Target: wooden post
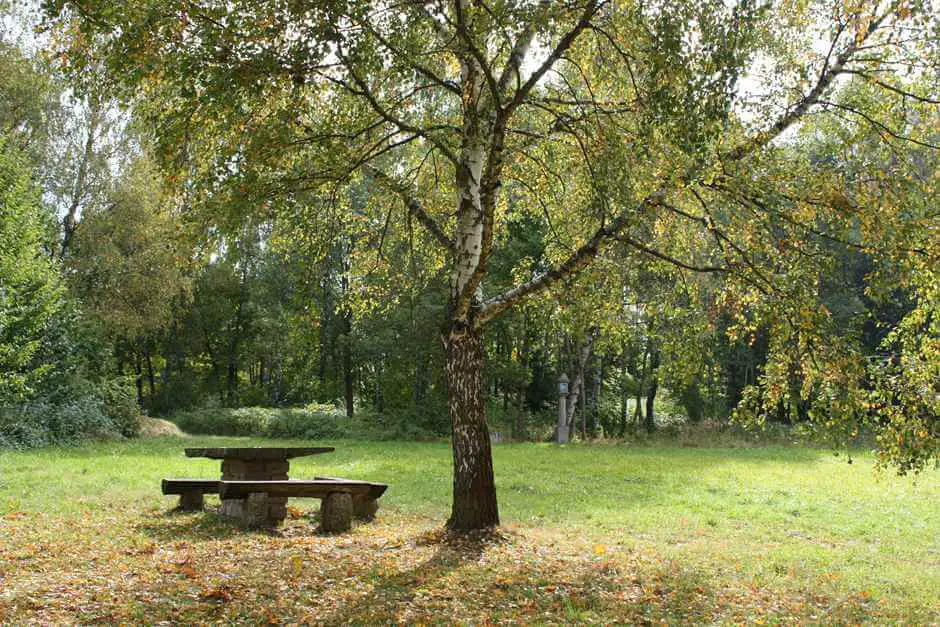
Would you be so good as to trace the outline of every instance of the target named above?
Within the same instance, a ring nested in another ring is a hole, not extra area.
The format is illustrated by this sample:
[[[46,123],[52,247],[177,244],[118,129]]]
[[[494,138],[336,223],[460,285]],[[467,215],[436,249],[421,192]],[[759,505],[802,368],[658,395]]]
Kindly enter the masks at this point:
[[[556,439],[556,443],[567,443],[569,440],[569,429],[567,421],[567,401],[569,378],[563,373],[558,380],[559,399],[557,428]]]

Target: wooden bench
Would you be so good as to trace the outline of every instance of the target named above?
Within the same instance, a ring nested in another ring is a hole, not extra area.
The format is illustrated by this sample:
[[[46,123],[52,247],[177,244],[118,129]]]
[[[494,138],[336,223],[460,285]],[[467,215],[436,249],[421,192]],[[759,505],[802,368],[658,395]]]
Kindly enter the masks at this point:
[[[353,516],[368,520],[373,518],[378,507],[377,500],[387,489],[387,485],[368,482],[340,479],[317,479],[309,480],[237,481],[218,481],[220,498],[225,499],[245,499],[248,512],[252,509],[251,502],[253,495],[284,497],[317,498],[322,499],[320,529],[327,532],[338,532],[350,529]],[[263,526],[265,514],[261,512],[257,517],[249,513],[246,521],[249,526]]]
[[[163,479],[161,483],[162,493],[166,495],[181,495],[178,507],[179,511],[198,511],[203,509],[204,503],[203,494],[218,494],[220,490],[219,481],[215,480],[183,478],[184,479]]]

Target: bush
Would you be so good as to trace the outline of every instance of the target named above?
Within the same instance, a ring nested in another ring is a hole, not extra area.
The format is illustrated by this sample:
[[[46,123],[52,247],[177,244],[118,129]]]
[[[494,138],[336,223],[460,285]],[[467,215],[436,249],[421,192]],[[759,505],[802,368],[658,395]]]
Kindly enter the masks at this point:
[[[48,391],[31,399],[16,403],[0,404],[0,448],[32,448],[51,445],[64,445],[84,440],[112,437],[135,437],[139,432],[140,415],[132,383],[125,379],[108,380],[96,383],[80,378],[63,377],[57,380],[60,385],[53,391]]]
[[[30,448],[58,444],[68,444],[84,439],[117,436],[121,434],[107,415],[102,400],[93,396],[80,396],[63,403],[57,403],[41,400],[0,408],[0,447],[19,448]]]
[[[141,419],[140,410],[136,400],[136,392],[132,377],[123,377],[104,382],[99,387],[99,392],[103,401],[105,413],[117,432],[124,437],[135,437],[139,434]]]
[[[182,430],[190,434],[288,439],[358,439],[391,440],[399,439],[418,440],[434,439],[440,436],[398,416],[387,423],[368,412],[360,411],[354,419],[347,418],[342,410],[330,405],[312,404],[304,407],[285,408],[244,407],[235,409],[227,408],[209,408],[178,413],[170,418]]]

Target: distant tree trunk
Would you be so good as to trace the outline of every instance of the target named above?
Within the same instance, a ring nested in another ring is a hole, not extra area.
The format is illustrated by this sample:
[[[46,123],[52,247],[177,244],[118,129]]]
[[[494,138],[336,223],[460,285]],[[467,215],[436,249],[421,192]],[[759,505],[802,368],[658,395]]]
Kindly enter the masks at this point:
[[[486,398],[486,378],[484,373],[485,351],[482,337],[474,328],[452,329],[444,339],[445,351],[445,372],[449,393],[449,411],[452,421],[454,474],[452,514],[448,522],[449,527],[458,530],[472,530],[498,525],[499,521],[491,454],[491,446],[485,414]]]
[[[587,398],[585,377],[584,366],[584,362],[581,365],[581,371],[579,375],[581,391],[580,399],[581,419],[581,440],[586,441],[586,429],[587,411],[586,398]]]
[[[649,369],[648,373],[649,383],[647,387],[646,406],[646,429],[651,434],[655,429],[654,403],[658,388],[658,369],[660,356],[658,349],[652,348],[650,351]]]
[[[347,310],[344,314],[343,368],[344,386],[344,393],[346,413],[347,418],[354,418],[354,375],[352,365],[352,316],[351,312]]]
[[[518,441],[524,440],[525,435],[525,407],[524,409],[525,397],[524,390],[520,389],[516,395],[516,418],[513,430],[513,438]]]
[[[326,379],[326,365],[328,352],[327,337],[327,333],[324,325],[321,319],[321,324],[319,328],[319,351],[317,369],[317,376],[320,386],[320,391],[325,387]]]
[[[63,233],[60,245],[59,258],[65,258],[78,225],[78,213],[90,191],[86,183],[88,176],[90,163],[94,153],[95,135],[100,125],[104,108],[99,98],[91,96],[88,100],[89,112],[87,134],[79,161],[79,167],[74,180],[66,214],[63,220]]]
[[[576,376],[570,387],[570,392],[567,399],[567,420],[569,425],[573,430],[576,425],[575,420],[575,416],[578,403],[580,400],[583,419],[585,405],[583,397],[584,393],[584,372],[585,366],[591,354],[595,337],[595,330],[592,329],[588,334],[578,353],[578,358]],[[582,419],[582,440],[584,437],[584,424]]]
[[[621,385],[620,389],[621,411],[619,431],[619,436],[622,437],[626,435],[628,420],[628,412],[629,390],[626,384],[628,372],[627,365],[627,356],[625,343],[623,343],[621,348],[620,363],[620,377]]]
[[[604,359],[595,359],[593,374],[593,390],[591,402],[591,420],[589,432],[593,438],[597,433],[600,416],[600,400],[605,372],[604,373],[605,366]]]
[[[151,400],[155,395],[155,382],[154,371],[152,363],[151,350],[149,342],[145,344],[145,358],[147,370],[147,375],[149,387],[149,393]]]
[[[425,399],[428,385],[428,371],[429,367],[427,354],[423,351],[419,351],[415,358],[415,375],[412,394],[413,403],[417,405]]]
[[[139,353],[135,352],[134,354],[135,378],[135,383],[137,394],[137,402],[140,407],[143,407],[143,379],[141,359]]]
[[[384,355],[381,355],[373,361],[371,370],[372,374],[372,400],[375,411],[381,415],[384,411],[384,397],[382,384],[384,376]]]

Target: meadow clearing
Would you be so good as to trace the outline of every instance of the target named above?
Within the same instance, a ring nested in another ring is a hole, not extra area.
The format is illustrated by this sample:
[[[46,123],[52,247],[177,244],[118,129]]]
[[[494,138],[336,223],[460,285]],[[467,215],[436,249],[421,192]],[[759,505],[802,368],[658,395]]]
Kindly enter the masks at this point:
[[[852,464],[826,450],[784,446],[741,448],[690,448],[674,446],[503,444],[493,447],[503,526],[497,532],[458,537],[441,532],[450,507],[451,455],[448,443],[337,441],[335,453],[292,461],[291,478],[307,478],[321,473],[390,483],[376,521],[339,536],[317,535],[310,519],[319,501],[292,499],[289,521],[275,532],[239,530],[213,512],[218,498],[209,496],[205,513],[174,514],[175,497],[161,496],[158,481],[167,476],[216,477],[219,462],[183,457],[183,446],[314,444],[309,442],[200,437],[144,439],[0,454],[0,620],[4,622],[273,622],[367,623],[500,622],[834,623],[887,622],[927,624],[940,620],[940,482],[935,470],[910,479],[877,472],[869,455],[855,455]]]

